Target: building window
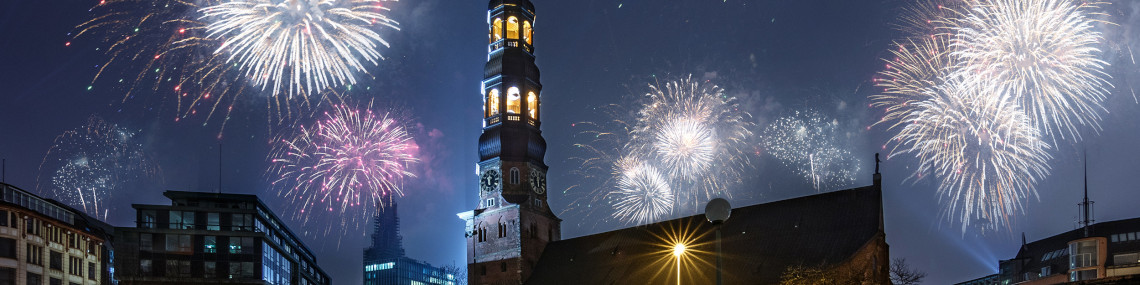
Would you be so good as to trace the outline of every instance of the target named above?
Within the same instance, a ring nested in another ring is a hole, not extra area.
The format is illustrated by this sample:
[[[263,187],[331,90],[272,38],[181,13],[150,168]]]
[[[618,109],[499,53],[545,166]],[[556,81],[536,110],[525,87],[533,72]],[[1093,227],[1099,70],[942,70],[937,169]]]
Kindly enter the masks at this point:
[[[204,262],[204,272],[205,278],[217,278],[217,275],[216,262],[212,261],[208,261]]]
[[[169,211],[169,229],[193,229],[194,223],[194,212],[190,211]]]
[[[481,275],[484,276],[486,275],[487,271],[486,265],[484,264],[485,265],[481,265]]]
[[[523,36],[525,40],[528,45],[532,45],[532,38],[533,34],[531,24],[527,21],[524,20],[523,25]]]
[[[507,22],[506,31],[508,39],[519,39],[519,26],[518,19],[513,16],[509,16]]]
[[[208,213],[207,216],[207,230],[212,230],[216,231],[220,230],[220,214],[218,213]]]
[[[8,221],[8,211],[4,210],[0,210],[0,226],[9,226]]]
[[[17,258],[17,242],[15,239],[5,238],[0,238],[0,257],[10,258],[14,259]]]
[[[252,215],[248,214],[242,214],[234,213],[232,217],[232,230],[237,231],[252,231],[253,224],[253,220]]]
[[[141,220],[139,224],[139,228],[156,228],[156,212],[153,210],[142,210],[141,213]]]
[[[49,257],[50,269],[53,269],[62,270],[62,253],[54,251],[51,251]]]
[[[503,238],[505,235],[505,226],[501,223],[499,223],[498,226],[498,233],[497,237],[499,238]]]
[[[507,93],[507,113],[512,114],[517,114],[521,113],[521,94],[519,88],[515,87],[509,87]]]
[[[518,168],[517,168],[512,167],[510,171],[510,182],[513,184],[518,184],[520,181],[520,172]]]
[[[43,251],[43,247],[37,246],[30,244],[26,244],[26,255],[27,263],[42,266],[43,264],[42,257]]]
[[[53,278],[49,278],[49,285],[62,285],[62,281],[61,279]]]
[[[1069,281],[1077,281],[1097,279],[1097,269],[1089,269],[1091,270],[1071,271]]]
[[[485,202],[486,208],[489,208],[495,206],[495,199],[493,198],[487,198]]]
[[[502,20],[499,18],[495,18],[493,21],[492,30],[491,35],[492,33],[492,42],[497,41],[502,39],[503,25]]]
[[[537,95],[533,92],[528,92],[527,100],[528,110],[529,116],[533,119],[538,119],[538,100]]]
[[[73,256],[69,256],[69,260],[68,271],[69,274],[83,277],[83,265],[84,263],[82,259]]]
[[[153,272],[153,270],[152,261],[148,259],[141,259],[139,269],[143,276],[152,276]]]
[[[203,241],[204,247],[204,253],[215,253],[217,252],[216,247],[216,236],[205,236]]]
[[[542,200],[538,199],[540,198],[535,198],[535,203],[536,208],[541,208],[543,205]]]
[[[1074,269],[1093,266],[1097,266],[1097,242],[1094,240],[1085,240],[1087,241],[1082,241],[1070,243],[1069,246],[1071,254],[1070,257],[1070,269]],[[1084,279],[1074,280],[1075,281],[1083,280]]]
[[[42,275],[30,272],[26,272],[26,284],[29,285],[41,285],[42,283]]]
[[[1114,265],[1124,265],[1140,263],[1140,253],[1134,253],[1118,254],[1113,255]]]
[[[191,235],[166,235],[166,252],[183,253],[188,253],[192,252],[191,243]]]
[[[16,269],[4,267],[0,267],[0,284],[16,284]]]
[[[140,233],[139,237],[139,241],[140,251],[153,251],[153,234],[147,233]]]
[[[190,277],[190,260],[166,260],[166,277]]]
[[[501,268],[501,272],[506,272],[507,266],[508,265],[504,262],[501,262],[500,265]]]
[[[253,246],[254,242],[254,237],[229,237],[229,253],[233,254],[244,253],[251,253],[255,250]]]
[[[500,93],[498,89],[491,89],[487,98],[487,112],[486,117],[497,115],[499,112],[499,103]]]
[[[95,263],[93,262],[88,262],[87,265],[88,270],[88,274],[87,276],[89,280],[96,280],[97,276],[97,272]]]

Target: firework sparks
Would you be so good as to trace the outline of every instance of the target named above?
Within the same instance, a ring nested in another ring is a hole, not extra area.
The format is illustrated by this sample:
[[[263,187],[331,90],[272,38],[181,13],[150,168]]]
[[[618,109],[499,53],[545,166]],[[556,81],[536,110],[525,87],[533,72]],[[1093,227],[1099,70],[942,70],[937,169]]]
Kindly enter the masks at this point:
[[[1071,1],[1003,0],[970,1],[970,10],[963,11],[960,16],[948,22],[955,34],[950,43],[951,53],[961,63],[957,70],[964,83],[990,94],[1003,94],[1024,108],[1034,126],[1038,127],[1047,135],[1054,135],[1075,140],[1080,138],[1079,126],[1087,126],[1097,130],[1102,112],[1107,112],[1102,105],[1106,98],[1107,74],[1103,71],[1109,64],[1097,57],[1101,53],[1098,47],[1103,41],[1101,34],[1093,27],[1097,20],[1090,17],[1097,7],[1097,3],[1076,3]]]
[[[763,142],[767,152],[810,182],[816,190],[833,189],[852,184],[860,170],[861,161],[854,157],[850,149],[851,134],[845,133],[837,120],[828,118],[817,111],[794,112],[794,114],[776,119],[765,129]]]
[[[614,175],[618,177],[617,188],[609,193],[615,210],[612,214],[613,218],[635,224],[645,224],[657,221],[671,214],[674,201],[673,192],[668,183],[667,179],[656,168],[642,160],[630,157],[626,157],[616,162]]]
[[[1049,146],[1039,136],[1038,130],[1031,125],[1027,116],[1014,104],[981,99],[982,94],[966,85],[953,81],[932,90],[931,99],[917,103],[917,111],[904,120],[909,121],[892,140],[892,155],[903,153],[913,154],[920,162],[913,178],[922,179],[924,174],[932,174],[940,179],[939,196],[945,205],[943,213],[947,219],[955,217],[961,221],[963,234],[971,222],[984,229],[996,230],[1009,225],[1013,216],[1024,209],[1023,201],[1029,197],[1036,197],[1035,182],[1048,174]]]
[[[98,117],[91,116],[85,125],[57,136],[40,165],[37,187],[41,193],[47,193],[64,203],[81,210],[89,215],[106,219],[109,212],[116,207],[115,199],[120,196],[120,190],[137,183],[142,183],[155,179],[160,173],[158,166],[152,163],[141,146],[137,132],[109,123]]]
[[[396,195],[403,195],[402,184],[405,179],[416,176],[410,170],[411,165],[419,161],[412,153],[415,143],[401,122],[390,113],[372,114],[370,105],[363,110],[337,104],[319,120],[310,126],[302,126],[292,135],[279,140],[273,147],[269,160],[271,164],[269,175],[280,197],[284,198],[302,214],[298,216],[306,227],[323,227],[322,231],[306,231],[312,235],[328,235],[336,230],[342,235],[348,232],[366,232],[356,230],[367,224],[374,211]]]
[[[563,192],[576,197],[566,211],[579,211],[586,216],[602,213],[609,219],[628,224],[652,223],[670,215],[695,213],[703,201],[720,196],[733,197],[733,185],[740,183],[742,171],[751,164],[746,149],[752,136],[750,114],[739,110],[735,97],[729,96],[718,86],[693,80],[688,77],[658,85],[648,85],[651,91],[627,104],[611,104],[602,109],[608,120],[602,123],[583,122],[574,125],[584,130],[576,137],[587,138],[588,142],[574,145],[587,154],[571,159],[580,161],[583,166],[574,172],[599,183],[595,185],[574,185]],[[673,203],[668,207],[661,206],[666,201]],[[662,191],[671,191],[666,195]]]
[[[353,73],[366,71],[363,61],[376,65],[378,60],[383,58],[377,49],[378,45],[390,46],[374,29],[381,26],[398,30],[397,23],[380,12],[389,10],[381,4],[382,0],[353,0],[287,1],[249,0],[224,2],[201,9],[202,19],[210,21],[206,27],[209,38],[225,39],[214,53],[228,53],[227,62],[232,62],[261,89],[271,88],[273,94],[285,93],[290,95],[305,93],[309,94],[332,87],[356,83]]]

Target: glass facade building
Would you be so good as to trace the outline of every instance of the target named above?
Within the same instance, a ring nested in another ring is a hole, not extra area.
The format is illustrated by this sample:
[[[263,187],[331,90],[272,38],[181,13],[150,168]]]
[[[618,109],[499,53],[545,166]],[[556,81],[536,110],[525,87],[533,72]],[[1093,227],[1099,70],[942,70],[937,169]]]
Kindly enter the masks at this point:
[[[120,269],[120,277],[124,284],[200,284],[207,283],[292,285],[331,284],[328,275],[317,266],[315,257],[293,232],[254,195],[172,191],[167,191],[163,194],[172,200],[172,205],[132,205],[136,210],[136,227],[116,228],[115,236],[121,246],[116,264]]]
[[[377,260],[373,263],[364,265],[365,280],[364,285],[423,285],[427,284],[436,285],[456,285],[455,276],[440,268],[405,257],[397,257],[395,258]]]

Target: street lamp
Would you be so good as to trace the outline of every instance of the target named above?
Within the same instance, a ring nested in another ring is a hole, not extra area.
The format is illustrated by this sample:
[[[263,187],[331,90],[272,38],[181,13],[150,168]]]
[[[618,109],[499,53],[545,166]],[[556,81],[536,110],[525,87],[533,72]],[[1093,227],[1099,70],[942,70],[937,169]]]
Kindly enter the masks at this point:
[[[705,213],[705,218],[714,225],[716,234],[716,249],[717,253],[716,260],[716,284],[718,285],[722,284],[722,260],[721,237],[720,225],[727,221],[731,214],[731,207],[728,201],[722,198],[717,198],[708,202],[706,206]]]

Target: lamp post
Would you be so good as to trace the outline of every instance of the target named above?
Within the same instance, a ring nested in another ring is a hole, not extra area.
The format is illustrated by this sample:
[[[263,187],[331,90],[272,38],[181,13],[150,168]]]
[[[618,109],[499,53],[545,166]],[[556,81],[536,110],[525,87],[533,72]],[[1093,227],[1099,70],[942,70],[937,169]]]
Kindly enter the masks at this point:
[[[722,258],[721,235],[720,226],[731,216],[731,207],[728,201],[722,198],[717,198],[708,202],[706,206],[705,213],[705,218],[714,225],[716,236],[716,249],[717,253],[716,260],[716,285],[722,285]]]
[[[686,250],[686,246],[682,243],[678,243],[674,245],[673,254],[675,258],[677,270],[677,284],[679,285],[681,284],[680,257],[684,254]]]

